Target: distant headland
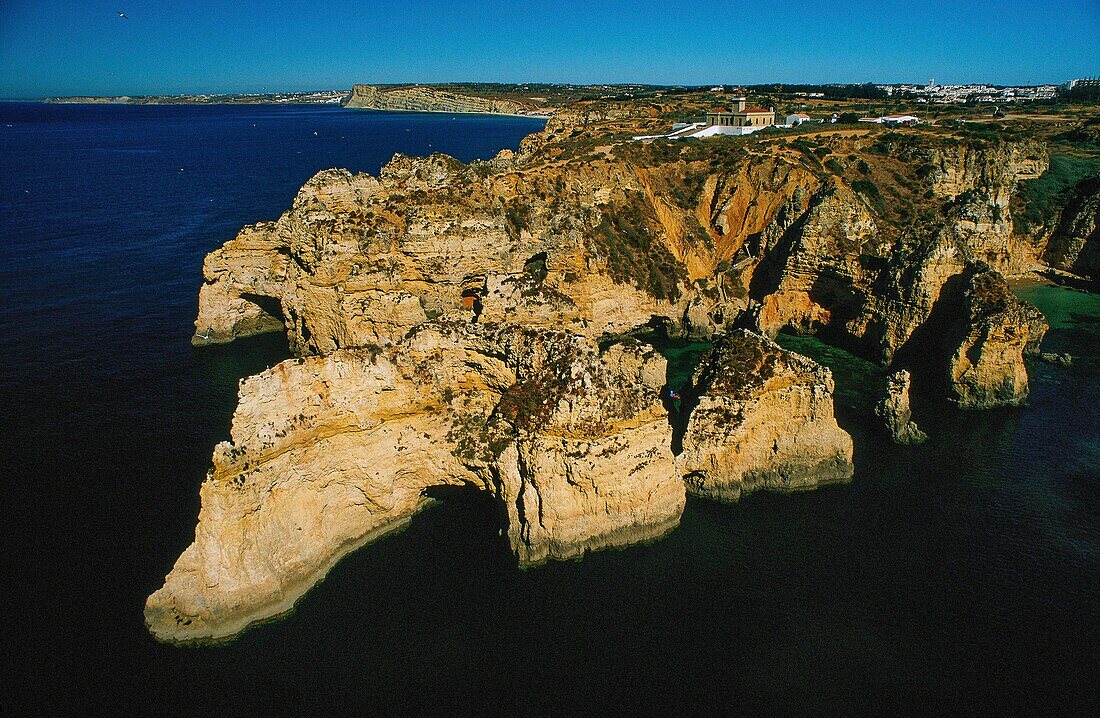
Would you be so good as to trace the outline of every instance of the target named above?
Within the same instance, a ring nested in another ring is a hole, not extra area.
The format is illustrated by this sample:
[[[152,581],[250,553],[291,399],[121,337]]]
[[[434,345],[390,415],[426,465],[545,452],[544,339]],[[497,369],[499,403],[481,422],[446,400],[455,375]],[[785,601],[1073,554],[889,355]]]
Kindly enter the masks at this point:
[[[217,104],[338,104],[348,93],[343,90],[324,90],[307,92],[251,93],[205,93],[173,95],[71,96],[50,97],[44,98],[44,102],[58,104],[120,104],[143,105],[194,105]]]

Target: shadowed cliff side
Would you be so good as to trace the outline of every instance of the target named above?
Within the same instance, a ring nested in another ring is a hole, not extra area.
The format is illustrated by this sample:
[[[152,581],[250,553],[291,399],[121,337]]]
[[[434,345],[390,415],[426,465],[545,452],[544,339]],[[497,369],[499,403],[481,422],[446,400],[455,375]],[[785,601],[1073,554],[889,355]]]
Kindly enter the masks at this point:
[[[1053,268],[1074,273],[1091,281],[1094,287],[1100,288],[1100,177],[1091,177],[1075,186],[1070,200],[1062,211],[1059,222],[1045,251],[1044,258]]]

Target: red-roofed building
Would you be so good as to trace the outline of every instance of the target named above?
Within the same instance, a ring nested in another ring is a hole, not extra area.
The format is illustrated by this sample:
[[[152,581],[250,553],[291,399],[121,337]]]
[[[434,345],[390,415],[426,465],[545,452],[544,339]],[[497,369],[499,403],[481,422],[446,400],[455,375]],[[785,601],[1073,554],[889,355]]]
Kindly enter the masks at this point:
[[[735,131],[718,131],[719,134],[746,134],[775,124],[775,113],[774,108],[770,109],[758,106],[747,106],[745,97],[738,97],[733,99],[733,104],[731,108],[718,108],[708,111],[706,117],[706,127],[716,127],[743,128]]]

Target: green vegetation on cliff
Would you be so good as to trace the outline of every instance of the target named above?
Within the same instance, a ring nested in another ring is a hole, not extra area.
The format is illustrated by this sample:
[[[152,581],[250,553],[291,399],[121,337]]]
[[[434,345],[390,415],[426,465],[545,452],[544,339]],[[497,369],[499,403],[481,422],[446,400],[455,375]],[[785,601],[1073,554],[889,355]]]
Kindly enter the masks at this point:
[[[659,225],[650,205],[637,193],[631,193],[626,202],[613,206],[606,207],[600,222],[588,237],[589,249],[606,259],[608,275],[617,281],[632,284],[659,300],[677,300],[680,295],[680,281],[686,281],[686,272],[653,229]]]
[[[1100,175],[1100,157],[1056,154],[1051,156],[1049,169],[1036,179],[1022,182],[1017,195],[1017,205],[1014,209],[1015,218],[1023,234],[1032,233],[1052,225],[1076,185],[1088,177]]]

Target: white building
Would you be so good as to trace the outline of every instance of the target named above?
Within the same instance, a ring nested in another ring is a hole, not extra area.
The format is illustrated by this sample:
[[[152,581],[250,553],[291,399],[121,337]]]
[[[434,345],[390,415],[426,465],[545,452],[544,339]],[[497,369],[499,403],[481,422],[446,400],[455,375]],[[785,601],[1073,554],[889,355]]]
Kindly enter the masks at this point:
[[[919,124],[919,117],[911,115],[891,115],[879,117],[868,117],[860,118],[859,122],[882,124],[889,126],[913,126]]]
[[[889,126],[914,126],[919,124],[919,119],[917,116],[909,115],[890,115],[885,117],[881,118],[883,123]]]
[[[791,126],[796,126],[811,120],[810,116],[802,113],[798,113],[796,114],[788,115],[785,119],[785,124]]]
[[[732,135],[737,136],[751,134],[769,127],[775,127],[776,114],[775,109],[748,105],[745,97],[734,98],[732,107],[717,108],[707,111],[705,122],[686,125],[678,124],[673,127],[671,134],[635,136],[634,140],[697,138],[703,138],[721,135]],[[807,116],[802,115],[805,121],[811,119]]]

